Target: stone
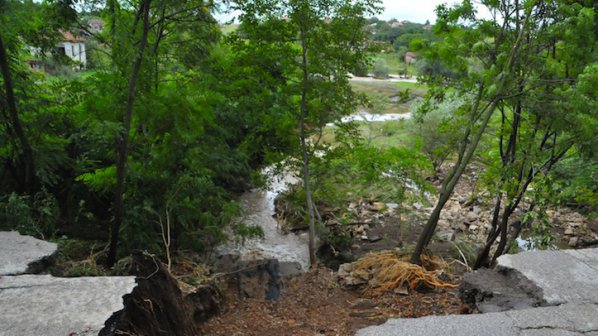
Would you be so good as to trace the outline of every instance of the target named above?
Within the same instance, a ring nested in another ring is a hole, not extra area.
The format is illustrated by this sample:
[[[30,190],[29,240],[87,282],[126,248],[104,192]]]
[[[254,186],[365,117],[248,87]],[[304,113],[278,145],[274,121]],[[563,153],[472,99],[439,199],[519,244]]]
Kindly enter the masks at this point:
[[[577,246],[579,241],[579,237],[571,237],[568,242],[568,246],[572,247],[576,247]]]
[[[114,312],[123,308],[123,295],[130,293],[135,286],[135,277],[96,277],[56,278],[49,275],[19,275],[0,277],[0,330],[0,334],[4,336],[43,335],[97,335]]]
[[[438,240],[448,242],[453,241],[455,238],[455,234],[454,230],[448,229],[438,229],[436,233],[436,238],[437,236]]]
[[[480,207],[476,205],[477,206],[473,206],[472,212],[476,215],[479,216],[481,212],[481,208]]]
[[[478,230],[479,228],[479,226],[475,225],[470,225],[469,227],[469,231],[474,232]]]
[[[280,275],[282,278],[286,278],[299,275],[302,273],[302,267],[300,263],[298,262],[289,262],[279,261],[279,269]]]
[[[369,210],[376,211],[380,211],[384,209],[386,205],[382,202],[373,202],[368,206]]]
[[[380,236],[375,235],[373,236],[368,237],[368,241],[371,242],[376,242],[382,240],[382,237]]]
[[[450,225],[449,221],[445,219],[439,219],[438,224],[439,227],[448,228]]]
[[[353,264],[351,263],[346,263],[340,265],[337,273],[339,277],[345,277],[350,275],[353,269]]]
[[[398,203],[386,203],[386,207],[389,209],[397,209],[399,205]]]
[[[243,298],[252,298],[272,300],[277,300],[280,294],[282,282],[279,261],[276,259],[266,259],[264,260],[251,260],[241,261],[236,265],[234,273],[229,282],[233,288],[236,287],[239,296]]]
[[[466,216],[466,218],[470,223],[473,222],[477,221],[479,217],[478,214],[477,214],[473,212],[468,212]]]
[[[564,232],[564,235],[573,235],[574,233],[573,229],[571,227],[567,227]]]
[[[462,222],[459,226],[459,231],[463,232],[467,232],[468,231],[468,227],[469,227],[467,224],[463,223]]]
[[[48,242],[29,236],[22,235],[14,230],[9,232],[0,232],[0,276],[7,275],[15,275],[31,273],[38,273],[42,272],[53,263],[54,257],[58,250],[57,244]]]

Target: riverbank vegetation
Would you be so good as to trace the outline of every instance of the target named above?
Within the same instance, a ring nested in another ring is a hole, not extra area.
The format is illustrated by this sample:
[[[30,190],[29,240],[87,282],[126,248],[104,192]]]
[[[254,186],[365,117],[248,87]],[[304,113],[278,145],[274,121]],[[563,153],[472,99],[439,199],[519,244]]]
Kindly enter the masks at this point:
[[[334,268],[376,250],[397,248],[416,265],[426,250],[442,255],[457,275],[467,269],[492,266],[500,255],[526,248],[580,247],[595,244],[598,231],[598,163],[596,130],[598,126],[598,14],[592,1],[486,1],[493,17],[479,18],[471,1],[438,8],[435,25],[373,18],[380,13],[380,1],[247,0],[228,3],[240,14],[234,23],[222,26],[213,18],[220,4],[205,0],[179,1],[148,0],[92,2],[8,0],[0,2],[0,227],[58,242],[62,248],[56,274],[72,276],[121,273],[132,250],[144,250],[159,256],[170,269],[206,276],[211,272],[200,264],[209,262],[216,247],[226,242],[263,238],[261,228],[241,222],[244,209],[238,198],[246,191],[267,185],[263,172],[296,171],[302,181],[279,195],[276,205],[281,226],[289,231],[309,230],[309,255],[314,268],[319,261]],[[453,291],[446,297],[447,311],[458,311]],[[367,121],[374,113],[390,120]],[[322,286],[336,293],[338,286]]]

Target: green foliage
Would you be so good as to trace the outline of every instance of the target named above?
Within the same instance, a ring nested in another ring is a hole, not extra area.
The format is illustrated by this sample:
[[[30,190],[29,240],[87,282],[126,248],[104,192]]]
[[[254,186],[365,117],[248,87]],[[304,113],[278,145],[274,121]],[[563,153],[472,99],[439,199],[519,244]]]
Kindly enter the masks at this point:
[[[523,226],[529,227],[529,232],[528,230],[529,237],[526,241],[526,250],[538,249],[543,250],[551,248],[555,239],[552,229],[552,224],[550,219],[544,211],[531,211],[524,214],[521,220]]]
[[[385,79],[389,77],[389,72],[390,70],[385,60],[381,59],[377,59],[374,64],[373,67],[374,78],[381,79]]]
[[[413,107],[415,111],[414,116],[409,122],[409,129],[412,135],[412,145],[420,149],[431,161],[435,171],[439,170],[444,162],[457,152],[459,142],[465,131],[466,120],[463,115],[463,109],[470,97],[463,97],[453,96],[437,104],[431,106],[421,102]]]
[[[2,230],[17,230],[22,234],[31,235],[43,239],[48,238],[55,234],[60,214],[58,207],[57,201],[54,196],[44,189],[36,194],[33,198],[26,196],[21,196],[14,193],[5,196],[0,199],[0,221]]]

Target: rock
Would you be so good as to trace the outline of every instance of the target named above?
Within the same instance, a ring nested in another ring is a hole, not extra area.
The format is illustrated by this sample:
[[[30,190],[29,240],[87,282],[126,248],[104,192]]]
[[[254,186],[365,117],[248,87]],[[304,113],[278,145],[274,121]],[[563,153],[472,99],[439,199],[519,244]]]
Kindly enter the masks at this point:
[[[393,210],[398,208],[399,204],[395,203],[386,203],[386,207],[389,209],[393,209]]]
[[[449,221],[445,219],[439,219],[438,224],[439,227],[444,228],[448,228],[450,225]]]
[[[240,261],[232,272],[233,274],[229,280],[229,284],[237,290],[239,296],[245,298],[252,298],[272,300],[277,300],[279,296],[282,282],[280,268],[278,260],[274,259],[266,259],[262,260]]]
[[[96,277],[58,278],[47,275],[20,275],[18,276],[4,276],[0,277],[0,330],[0,334],[4,336],[43,335],[97,335],[114,312],[123,308],[123,295],[130,293],[135,286],[134,277]]]
[[[473,206],[472,212],[476,215],[479,216],[481,212],[481,208],[478,206]]]
[[[574,233],[573,229],[571,227],[567,227],[564,232],[564,235],[573,235]]]
[[[280,262],[279,260],[279,269],[280,275],[283,279],[284,278],[290,277],[298,275],[302,273],[302,267],[300,263],[296,262]]]
[[[480,228],[476,225],[470,225],[469,227],[469,231],[474,232],[478,230]]]
[[[24,236],[15,231],[8,232],[0,232],[0,276],[5,275],[14,275],[32,273],[34,274],[42,272],[53,263],[55,255],[58,249],[57,244],[40,240],[30,236]]]
[[[402,287],[398,287],[393,290],[394,293],[397,294],[406,296],[409,295],[409,292],[407,288],[400,286]]]
[[[463,232],[467,232],[468,231],[468,227],[469,227],[467,224],[463,223],[462,222],[459,226],[459,231]]]
[[[453,241],[455,238],[455,234],[454,230],[448,229],[438,229],[436,233],[438,240],[443,241]]]
[[[379,241],[383,238],[379,236],[374,235],[376,236],[372,236],[368,238],[369,242],[374,242]]]
[[[351,263],[346,263],[340,265],[337,273],[339,277],[345,277],[350,275],[353,269],[353,264]]]
[[[386,205],[382,202],[372,202],[368,207],[369,210],[374,211],[380,211],[384,209]]]
[[[478,214],[477,214],[473,212],[468,212],[466,216],[466,219],[471,223],[477,221],[479,217]]]
[[[579,237],[571,237],[568,242],[568,246],[572,247],[576,247],[577,246],[579,241]]]

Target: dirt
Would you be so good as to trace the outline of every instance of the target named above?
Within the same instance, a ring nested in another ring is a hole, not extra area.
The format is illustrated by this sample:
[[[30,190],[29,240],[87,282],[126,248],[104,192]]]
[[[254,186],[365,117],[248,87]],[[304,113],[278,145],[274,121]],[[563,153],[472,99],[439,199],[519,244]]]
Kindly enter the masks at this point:
[[[463,308],[456,289],[445,289],[424,293],[390,293],[377,297],[367,297],[359,291],[342,288],[336,281],[336,274],[329,269],[322,267],[285,281],[279,300],[275,301],[256,299],[239,299],[231,295],[224,309],[224,313],[209,320],[201,326],[201,333],[205,335],[310,335],[351,335],[358,329],[371,325],[381,324],[389,318],[406,317],[417,317],[431,315],[457,314],[462,312]]]
[[[188,286],[181,287],[181,282],[177,280],[157,258],[151,255],[137,251],[132,254],[130,274],[136,276],[136,286],[131,293],[123,297],[124,309],[114,313],[110,319],[106,321],[104,329],[98,334],[102,336],[123,335],[142,335],[146,336],[157,335],[189,336],[198,334],[197,330],[199,324],[219,312],[221,297],[220,292],[213,286],[200,286],[187,291]]]

